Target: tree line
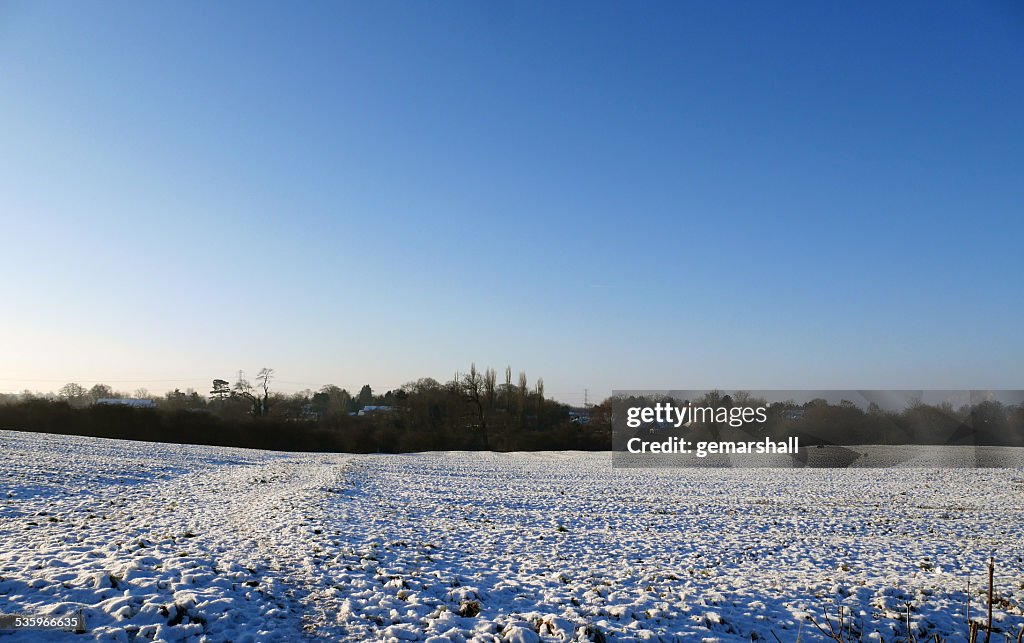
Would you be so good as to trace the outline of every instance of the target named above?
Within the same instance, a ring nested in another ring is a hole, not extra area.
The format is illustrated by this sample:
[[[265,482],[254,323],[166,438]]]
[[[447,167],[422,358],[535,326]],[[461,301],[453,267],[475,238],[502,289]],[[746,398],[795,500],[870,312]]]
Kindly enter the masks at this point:
[[[436,450],[605,450],[611,447],[610,403],[581,411],[546,397],[542,378],[531,387],[523,371],[514,380],[511,368],[506,367],[501,378],[492,367],[481,371],[471,364],[469,371],[444,383],[425,377],[379,394],[366,384],[356,394],[334,385],[287,394],[273,390],[274,369],[262,368],[252,381],[240,371],[233,382],[219,378],[212,380],[209,394],[177,389],[156,397],[141,389],[127,395],[101,383],[88,388],[76,383],[68,383],[55,394],[0,394],[0,428],[7,429],[151,441],[245,447],[292,451],[320,451],[366,453],[391,453]],[[142,401],[146,404],[126,404],[123,400]]]

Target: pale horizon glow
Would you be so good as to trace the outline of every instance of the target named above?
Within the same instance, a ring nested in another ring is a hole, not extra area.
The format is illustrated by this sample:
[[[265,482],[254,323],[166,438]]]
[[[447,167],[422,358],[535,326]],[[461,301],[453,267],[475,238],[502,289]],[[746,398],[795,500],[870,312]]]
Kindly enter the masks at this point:
[[[175,388],[209,392],[211,380],[273,367],[283,393],[334,384],[354,392],[367,383],[378,393],[425,376],[444,382],[471,365],[544,378],[547,395],[571,404],[600,401],[615,389],[1024,389],[1021,278],[1024,273],[1024,120],[1024,10],[1016,3],[961,4],[567,3],[198,3],[185,3],[7,3],[0,7],[0,257],[4,301],[0,329],[0,392],[56,391],[67,381],[163,394]]]

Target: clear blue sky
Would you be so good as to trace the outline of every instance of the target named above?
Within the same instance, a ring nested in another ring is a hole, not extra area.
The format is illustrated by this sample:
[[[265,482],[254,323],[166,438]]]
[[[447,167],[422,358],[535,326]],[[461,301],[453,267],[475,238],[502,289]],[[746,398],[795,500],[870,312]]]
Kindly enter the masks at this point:
[[[383,390],[424,375],[444,380],[471,363],[544,377],[549,395],[574,403],[621,388],[1024,388],[1024,255],[1024,9],[1016,2],[639,2],[551,2],[87,3],[14,1],[0,4],[0,260],[3,288],[0,347],[0,390],[55,390],[67,381],[208,391],[210,379],[274,366],[283,391],[327,384]]]

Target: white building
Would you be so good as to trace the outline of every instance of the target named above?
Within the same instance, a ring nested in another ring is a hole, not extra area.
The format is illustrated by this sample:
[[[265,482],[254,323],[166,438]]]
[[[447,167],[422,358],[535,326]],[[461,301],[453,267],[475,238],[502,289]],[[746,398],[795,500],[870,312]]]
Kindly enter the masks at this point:
[[[94,403],[97,405],[128,406],[134,408],[156,408],[157,406],[155,401],[151,399],[116,398],[101,398]]]

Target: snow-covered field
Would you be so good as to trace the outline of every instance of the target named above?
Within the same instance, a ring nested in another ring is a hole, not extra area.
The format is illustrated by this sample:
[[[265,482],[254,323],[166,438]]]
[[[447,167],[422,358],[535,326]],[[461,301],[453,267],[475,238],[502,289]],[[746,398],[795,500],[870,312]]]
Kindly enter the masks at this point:
[[[1020,469],[661,469],[612,469],[609,454],[556,453],[514,454],[445,453],[392,456],[293,454],[0,432],[0,613],[65,615],[83,609],[90,633],[0,633],[0,640],[132,640],[293,641],[306,637],[333,640],[635,640],[806,641],[823,639],[807,616],[821,623],[841,607],[868,639],[905,640],[908,618],[914,635],[964,640],[968,603],[972,617],[983,617],[989,554],[996,556],[995,642],[1024,626],[1024,472]]]

